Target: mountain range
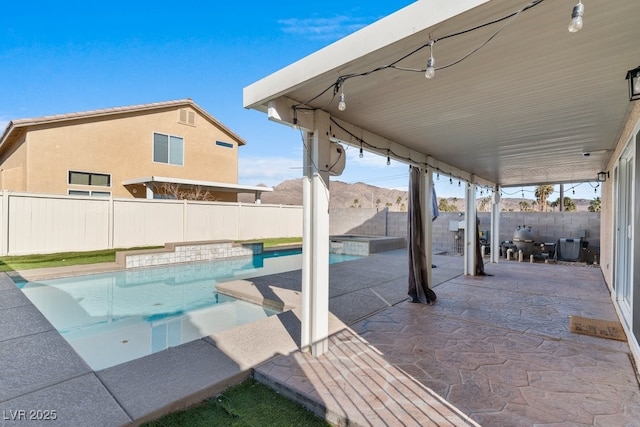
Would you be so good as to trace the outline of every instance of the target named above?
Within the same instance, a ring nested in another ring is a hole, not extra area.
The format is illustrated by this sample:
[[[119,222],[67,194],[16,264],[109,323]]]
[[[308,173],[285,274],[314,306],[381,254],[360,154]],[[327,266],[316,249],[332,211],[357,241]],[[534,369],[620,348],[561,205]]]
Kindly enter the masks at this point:
[[[377,187],[362,182],[354,183],[346,183],[339,181],[330,181],[330,208],[375,208],[382,209],[386,207],[391,211],[405,211],[408,203],[408,192],[400,190]],[[302,178],[284,181],[273,188],[273,192],[262,192],[262,203],[269,204],[296,205],[302,205]],[[521,202],[527,202],[533,211],[537,200],[524,198],[502,198],[501,205],[503,211],[521,211]],[[447,205],[456,207],[455,211],[464,211],[464,198],[446,198]],[[572,199],[576,205],[576,211],[587,211],[591,200],[583,199]],[[238,202],[250,203],[254,202],[254,196],[250,194],[239,194]],[[489,211],[491,202],[482,204],[479,200],[478,205],[479,211]],[[439,202],[443,198],[438,198]]]

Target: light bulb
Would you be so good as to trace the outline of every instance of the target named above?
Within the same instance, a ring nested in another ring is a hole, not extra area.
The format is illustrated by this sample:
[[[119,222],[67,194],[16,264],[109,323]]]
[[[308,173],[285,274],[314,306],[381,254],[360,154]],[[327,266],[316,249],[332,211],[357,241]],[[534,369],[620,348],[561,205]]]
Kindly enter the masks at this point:
[[[362,158],[363,158],[363,149],[361,146],[359,152],[359,157]]]
[[[435,73],[435,62],[433,57],[430,57],[427,62],[427,66],[425,74],[425,78],[430,79],[434,77]]]
[[[340,95],[339,99],[338,108],[340,111],[344,111],[346,108],[345,96],[343,92]]]
[[[427,62],[427,66],[425,74],[425,78],[430,79],[434,77],[435,73],[435,61],[433,57],[433,46],[434,42],[433,40],[428,43],[430,44],[429,45],[430,55]]]
[[[571,19],[570,23],[568,27],[569,32],[575,33],[579,31],[583,27],[583,23],[584,5],[579,1],[574,7],[572,11]]]
[[[389,166],[391,163],[390,157],[388,154],[387,159],[387,163],[385,163]]]

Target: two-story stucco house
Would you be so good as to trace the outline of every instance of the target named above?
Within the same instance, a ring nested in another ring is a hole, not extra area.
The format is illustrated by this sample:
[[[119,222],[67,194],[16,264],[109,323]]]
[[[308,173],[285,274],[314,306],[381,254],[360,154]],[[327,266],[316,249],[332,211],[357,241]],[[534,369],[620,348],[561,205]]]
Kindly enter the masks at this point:
[[[237,201],[238,192],[254,192],[258,201],[260,192],[271,189],[238,185],[238,148],[246,144],[244,140],[209,114],[190,99],[171,101],[10,121],[0,139],[0,189],[21,192],[109,197],[131,197],[140,198],[175,197],[178,192],[191,191],[208,200]]]

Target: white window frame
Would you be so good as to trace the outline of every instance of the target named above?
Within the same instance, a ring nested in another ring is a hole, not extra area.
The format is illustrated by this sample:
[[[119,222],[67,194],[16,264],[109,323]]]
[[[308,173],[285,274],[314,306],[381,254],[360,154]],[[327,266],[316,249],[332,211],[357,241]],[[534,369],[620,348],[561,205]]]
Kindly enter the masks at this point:
[[[185,150],[184,137],[179,136],[160,132],[155,132],[154,130],[152,137],[152,160],[154,163],[167,165],[178,166],[184,166],[184,152]],[[155,152],[156,148],[155,143],[155,135],[161,135],[167,137],[167,162],[159,161],[156,160]],[[181,156],[180,163],[173,163],[171,156],[171,144],[172,138],[180,139],[181,143]]]
[[[112,196],[110,191],[95,190],[73,189],[68,189],[67,195],[71,196],[92,197],[100,197],[107,198]]]

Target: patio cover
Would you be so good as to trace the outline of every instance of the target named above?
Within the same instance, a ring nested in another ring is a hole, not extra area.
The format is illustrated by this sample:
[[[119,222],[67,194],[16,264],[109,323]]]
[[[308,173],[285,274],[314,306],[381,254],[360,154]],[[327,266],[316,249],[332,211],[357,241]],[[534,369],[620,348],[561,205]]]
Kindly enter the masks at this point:
[[[314,149],[317,155],[325,138],[373,152],[466,182],[465,195],[465,274],[475,274],[474,235],[476,231],[475,191],[479,187],[493,190],[492,229],[498,229],[501,187],[595,181],[598,172],[605,169],[631,110],[627,92],[626,73],[640,62],[639,2],[635,0],[585,0],[584,29],[574,34],[567,30],[575,0],[540,0],[517,2],[509,0],[420,0],[244,88],[244,107],[266,112],[270,120],[303,129],[309,138],[320,139]],[[302,273],[313,289],[329,286],[318,268]],[[431,43],[437,70],[433,79],[425,79],[425,70]],[[323,316],[317,308],[326,302],[310,299],[311,323]],[[338,94],[345,94],[346,108],[338,109]],[[326,221],[321,211],[314,217],[311,225]],[[319,242],[308,243],[320,253]],[[322,192],[311,184],[313,194]]]
[[[251,186],[228,183],[184,179],[154,176],[150,176],[126,180],[121,183],[125,186],[130,185],[143,185],[147,188],[148,196],[150,192],[155,184],[176,184],[186,188],[199,188],[212,191],[238,193],[251,193],[255,194],[255,199],[256,203],[260,203],[261,192],[272,192],[274,188],[259,186]],[[153,194],[149,195],[152,199]]]

